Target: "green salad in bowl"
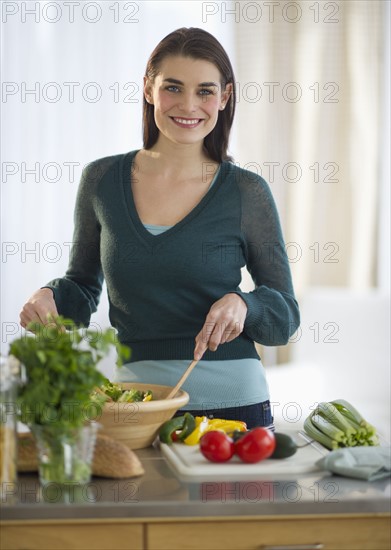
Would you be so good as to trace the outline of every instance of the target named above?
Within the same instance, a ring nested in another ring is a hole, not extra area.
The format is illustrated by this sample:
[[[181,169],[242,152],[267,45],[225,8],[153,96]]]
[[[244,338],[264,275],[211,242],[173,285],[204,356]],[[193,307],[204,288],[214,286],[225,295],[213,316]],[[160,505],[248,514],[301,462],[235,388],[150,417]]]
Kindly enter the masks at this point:
[[[102,402],[111,401],[121,403],[147,402],[153,400],[153,394],[151,390],[142,390],[135,388],[123,389],[120,384],[114,383],[106,379],[104,383],[100,387],[95,389],[92,395],[92,398]]]

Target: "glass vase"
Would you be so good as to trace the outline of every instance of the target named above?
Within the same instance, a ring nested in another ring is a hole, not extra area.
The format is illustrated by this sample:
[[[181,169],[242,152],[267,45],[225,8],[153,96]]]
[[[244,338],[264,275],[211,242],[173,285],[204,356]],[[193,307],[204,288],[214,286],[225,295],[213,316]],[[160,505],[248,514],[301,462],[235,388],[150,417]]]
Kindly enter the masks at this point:
[[[38,453],[39,475],[41,485],[46,486],[52,482],[59,485],[84,484],[89,482],[91,478],[92,463],[98,425],[95,421],[77,428],[67,429],[54,425],[34,425],[30,427],[36,441]]]

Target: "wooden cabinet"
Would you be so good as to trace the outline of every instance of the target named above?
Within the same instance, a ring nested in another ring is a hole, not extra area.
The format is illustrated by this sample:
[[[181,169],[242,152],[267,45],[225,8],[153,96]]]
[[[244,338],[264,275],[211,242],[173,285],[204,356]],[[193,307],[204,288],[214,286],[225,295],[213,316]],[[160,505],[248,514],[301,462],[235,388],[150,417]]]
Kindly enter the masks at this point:
[[[291,517],[283,518],[268,518],[245,520],[238,518],[222,521],[198,522],[194,521],[173,524],[165,523],[147,525],[146,546],[148,550],[198,550],[202,548],[210,550],[284,550],[313,550],[317,549],[350,550],[390,550],[390,516],[359,517],[333,516],[320,517],[308,516]]]
[[[127,520],[103,520],[94,519],[92,520],[26,520],[4,521],[1,526],[0,545],[1,550],[129,550],[144,550],[143,524],[131,523]]]
[[[171,550],[262,550],[344,550],[389,550],[391,543],[390,537],[391,529],[390,516],[386,514],[374,514],[372,515],[281,516],[249,518],[245,517],[205,518],[182,520],[178,518],[164,519],[141,518],[137,520],[128,519],[54,520],[19,520],[2,522],[0,546],[1,550]]]

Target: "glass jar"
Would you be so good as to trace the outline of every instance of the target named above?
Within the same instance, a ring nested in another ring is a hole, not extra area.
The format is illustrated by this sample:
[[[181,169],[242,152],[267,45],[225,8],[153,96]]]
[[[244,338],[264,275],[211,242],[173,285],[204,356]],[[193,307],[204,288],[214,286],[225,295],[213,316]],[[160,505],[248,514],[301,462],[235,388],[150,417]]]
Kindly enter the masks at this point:
[[[17,478],[17,406],[16,401],[20,367],[19,361],[15,358],[11,356],[7,358],[0,357],[0,490],[1,502],[5,502],[11,496],[15,493]]]

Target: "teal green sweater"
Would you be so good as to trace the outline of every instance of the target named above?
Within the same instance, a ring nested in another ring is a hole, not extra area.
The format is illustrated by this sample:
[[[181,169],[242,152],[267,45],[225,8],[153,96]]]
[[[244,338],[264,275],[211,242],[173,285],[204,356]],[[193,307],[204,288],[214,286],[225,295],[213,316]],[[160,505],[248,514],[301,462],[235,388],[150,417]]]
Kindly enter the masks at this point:
[[[254,342],[272,346],[285,344],[299,326],[299,312],[292,285],[290,270],[277,212],[271,192],[264,179],[229,162],[222,162],[216,181],[199,203],[184,219],[160,235],[152,235],[143,225],[136,211],[131,189],[131,165],[137,150],[96,160],[84,169],[76,201],[74,237],[69,266],[65,276],[52,281],[45,286],[52,288],[59,313],[84,326],[89,324],[91,315],[97,308],[104,279],[107,286],[110,307],[109,314],[111,323],[118,331],[119,341],[132,347],[131,361],[169,359],[185,359],[193,357],[195,338],[203,326],[208,312],[213,303],[226,294],[233,292],[241,296],[249,307],[242,335],[231,342],[219,346],[216,352],[207,351],[202,359],[211,360],[258,358]],[[241,269],[246,265],[256,288],[250,292],[240,291]]]

